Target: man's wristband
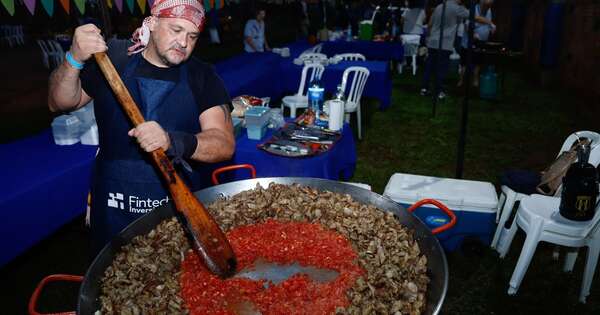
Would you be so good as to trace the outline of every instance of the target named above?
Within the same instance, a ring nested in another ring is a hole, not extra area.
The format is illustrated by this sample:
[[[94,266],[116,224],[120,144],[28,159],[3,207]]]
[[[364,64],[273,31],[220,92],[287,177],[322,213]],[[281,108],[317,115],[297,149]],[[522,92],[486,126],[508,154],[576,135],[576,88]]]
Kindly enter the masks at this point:
[[[84,63],[81,63],[75,60],[72,55],[70,51],[67,51],[65,57],[68,63],[74,68],[78,70],[82,70],[84,66]]]
[[[170,141],[170,146],[166,153],[170,156],[188,159],[192,157],[195,152],[198,143],[195,135],[183,132],[174,131],[168,133]]]

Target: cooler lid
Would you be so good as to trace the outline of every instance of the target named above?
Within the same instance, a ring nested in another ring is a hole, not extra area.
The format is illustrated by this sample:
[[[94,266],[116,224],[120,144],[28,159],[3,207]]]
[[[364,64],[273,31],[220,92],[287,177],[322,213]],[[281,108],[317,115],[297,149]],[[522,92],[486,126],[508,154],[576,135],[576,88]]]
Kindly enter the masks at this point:
[[[498,201],[496,192],[494,186],[488,182],[452,179],[408,174],[396,173],[390,179],[385,189],[384,194],[394,200],[412,203],[422,199],[429,198],[436,199],[444,203],[450,208],[463,209],[468,209],[473,211],[488,212],[495,212]]]
[[[269,109],[268,107],[257,106],[254,106],[250,107],[246,110],[245,115],[247,117],[252,116],[256,117],[260,117],[266,113]]]

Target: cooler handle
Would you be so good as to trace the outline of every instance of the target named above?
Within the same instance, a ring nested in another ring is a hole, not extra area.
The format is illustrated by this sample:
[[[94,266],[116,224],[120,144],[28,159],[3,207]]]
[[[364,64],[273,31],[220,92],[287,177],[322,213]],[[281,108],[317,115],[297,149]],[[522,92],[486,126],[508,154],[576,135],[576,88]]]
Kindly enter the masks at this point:
[[[434,199],[424,199],[419,201],[418,201],[408,208],[407,211],[412,213],[416,209],[423,205],[428,204],[434,205],[447,215],[450,217],[450,222],[431,230],[432,234],[438,234],[447,230],[451,228],[456,224],[457,220],[456,215],[449,208],[439,201]]]
[[[53,282],[65,281],[76,282],[82,282],[85,277],[82,276],[59,274],[50,275],[41,280],[34,291],[29,301],[28,307],[28,311],[30,315],[74,315],[77,313],[74,311],[54,313],[37,313],[36,308],[37,302],[41,293],[43,289],[48,283]]]
[[[251,178],[256,178],[256,171],[253,165],[249,164],[239,164],[235,165],[232,165],[219,168],[214,170],[212,174],[212,181],[214,185],[218,185],[219,183],[217,176],[219,174],[227,171],[245,168],[250,170],[251,172]]]

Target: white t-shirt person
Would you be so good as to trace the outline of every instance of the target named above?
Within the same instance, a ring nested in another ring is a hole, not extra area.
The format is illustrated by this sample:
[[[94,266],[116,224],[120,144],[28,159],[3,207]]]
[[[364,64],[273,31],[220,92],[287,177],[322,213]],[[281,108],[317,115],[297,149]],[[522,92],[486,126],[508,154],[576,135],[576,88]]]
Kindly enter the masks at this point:
[[[265,24],[264,19],[266,15],[264,10],[258,11],[255,19],[248,20],[245,26],[244,33],[244,48],[246,52],[264,52],[265,50],[270,51],[270,48],[267,42],[265,35]]]

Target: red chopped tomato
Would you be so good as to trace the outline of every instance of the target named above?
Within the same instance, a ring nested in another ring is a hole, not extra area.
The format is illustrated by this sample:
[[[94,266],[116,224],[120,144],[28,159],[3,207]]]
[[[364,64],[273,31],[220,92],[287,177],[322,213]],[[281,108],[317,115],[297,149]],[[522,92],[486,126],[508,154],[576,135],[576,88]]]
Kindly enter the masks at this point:
[[[236,305],[244,301],[249,301],[264,314],[333,314],[336,308],[348,306],[350,302],[345,293],[365,271],[357,265],[357,255],[346,238],[334,231],[328,230],[319,224],[300,222],[283,222],[271,219],[263,223],[237,227],[229,232],[227,236],[238,259],[238,271],[250,266],[259,258],[271,262],[281,264],[290,264],[297,262],[302,265],[336,270],[339,274],[333,281],[322,283],[313,281],[307,276],[299,273],[276,285],[271,283],[266,289],[263,282],[242,278],[221,279],[211,274],[193,251],[188,252],[182,264],[182,273],[180,279],[183,297],[191,314],[235,314]]]

